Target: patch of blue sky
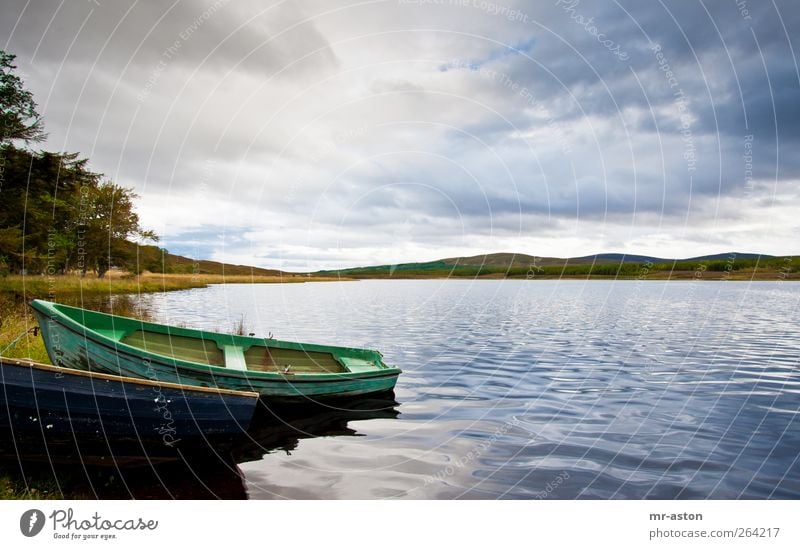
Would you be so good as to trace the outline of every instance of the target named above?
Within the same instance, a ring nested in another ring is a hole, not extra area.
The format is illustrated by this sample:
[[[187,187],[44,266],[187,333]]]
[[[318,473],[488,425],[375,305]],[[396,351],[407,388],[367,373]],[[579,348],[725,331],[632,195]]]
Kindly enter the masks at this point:
[[[492,50],[487,56],[482,59],[462,60],[455,60],[440,66],[438,71],[445,72],[455,69],[467,69],[471,71],[476,71],[485,66],[510,57],[524,54],[527,55],[531,53],[535,46],[537,41],[535,36],[525,41]]]

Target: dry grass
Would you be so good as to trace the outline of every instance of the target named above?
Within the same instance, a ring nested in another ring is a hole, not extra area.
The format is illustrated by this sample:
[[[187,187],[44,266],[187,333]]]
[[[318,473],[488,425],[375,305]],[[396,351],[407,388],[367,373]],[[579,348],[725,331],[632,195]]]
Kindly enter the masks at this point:
[[[28,486],[21,479],[4,472],[0,466],[0,500],[63,499],[63,495],[58,488],[57,484],[51,480],[47,480],[33,479]]]
[[[41,336],[26,332],[38,324],[26,302],[38,298],[59,300],[75,297],[163,292],[203,287],[209,284],[236,283],[260,284],[267,283],[293,283],[342,280],[336,277],[278,276],[246,276],[164,274],[145,273],[139,276],[112,274],[104,278],[72,276],[9,276],[0,278],[0,355],[10,358],[25,358],[44,363],[50,363]],[[245,332],[246,328],[243,319],[234,329]],[[17,337],[21,337],[13,346],[6,349]]]
[[[311,276],[298,274],[294,275],[273,276],[259,275],[228,275],[206,274],[193,275],[181,274],[166,274],[144,273],[141,278],[148,281],[156,280],[175,281],[185,281],[195,284],[243,283],[294,283],[335,281],[348,280],[338,276]]]
[[[70,295],[84,295],[145,293],[193,288],[206,286],[203,282],[192,283],[191,281],[182,279],[158,279],[145,276],[120,278],[116,277],[99,279],[95,277],[83,277],[66,275],[54,277],[38,276],[10,276],[0,279],[0,292],[10,293],[21,297],[27,300],[35,298],[46,298],[65,294]]]
[[[149,293],[180,290],[203,287],[209,284],[236,283],[262,284],[267,283],[292,283],[330,281],[339,281],[340,277],[309,277],[301,275],[285,276],[212,275],[168,274],[145,273],[138,276],[113,274],[100,279],[93,276],[82,277],[73,275],[55,276],[8,276],[0,279],[0,293],[11,293],[24,299],[45,298],[61,295],[106,295]]]
[[[38,324],[31,311],[27,306],[25,302],[13,296],[0,294],[0,355],[10,358],[23,358],[39,362],[50,363],[42,337],[38,335],[34,336],[30,330]]]

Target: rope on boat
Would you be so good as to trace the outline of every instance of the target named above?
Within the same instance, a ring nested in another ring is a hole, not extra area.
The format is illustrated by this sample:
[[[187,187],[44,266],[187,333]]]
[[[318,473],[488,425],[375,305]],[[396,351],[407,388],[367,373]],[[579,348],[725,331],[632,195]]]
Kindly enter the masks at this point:
[[[4,354],[7,351],[12,348],[24,337],[28,334],[33,334],[34,337],[38,335],[40,328],[38,325],[24,331],[17,336],[12,342],[0,351],[0,355]]]

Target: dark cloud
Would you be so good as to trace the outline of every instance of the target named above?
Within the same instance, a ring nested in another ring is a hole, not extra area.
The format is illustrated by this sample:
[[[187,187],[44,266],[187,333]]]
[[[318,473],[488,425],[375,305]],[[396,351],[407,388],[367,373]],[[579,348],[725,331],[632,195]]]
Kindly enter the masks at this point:
[[[90,155],[93,167],[143,195],[142,217],[158,223],[171,210],[175,220],[163,227],[166,243],[181,250],[209,241],[208,249],[240,258],[253,253],[267,261],[334,262],[370,258],[396,243],[410,254],[441,247],[490,246],[497,237],[504,247],[546,245],[591,246],[573,255],[601,251],[604,243],[630,242],[655,246],[708,243],[759,242],[756,220],[785,215],[797,202],[800,78],[795,52],[799,50],[800,8],[793,2],[576,0],[493,3],[360,3],[313,0],[272,5],[221,1],[121,4],[102,2],[29,3],[13,0],[0,6],[0,27],[42,109],[50,136],[47,147]],[[282,243],[259,254],[253,240],[280,231]],[[730,221],[725,234],[718,234],[709,220],[719,215]],[[669,232],[690,222],[703,229],[689,236]],[[235,239],[214,238],[227,226]],[[518,249],[546,255],[546,250]]]
[[[132,67],[156,67],[161,60],[173,65],[185,65],[193,68],[204,63],[221,72],[235,67],[263,75],[274,74],[297,60],[316,52],[316,58],[300,67],[306,70],[318,70],[335,59],[328,43],[305,13],[293,3],[285,3],[280,10],[228,0],[206,0],[198,2],[142,0],[131,4],[108,2],[47,3],[13,0],[4,4],[0,27],[5,35],[11,36],[15,52],[30,57],[30,63],[60,64],[65,63],[86,64],[121,73]],[[297,70],[288,73],[297,76]]]

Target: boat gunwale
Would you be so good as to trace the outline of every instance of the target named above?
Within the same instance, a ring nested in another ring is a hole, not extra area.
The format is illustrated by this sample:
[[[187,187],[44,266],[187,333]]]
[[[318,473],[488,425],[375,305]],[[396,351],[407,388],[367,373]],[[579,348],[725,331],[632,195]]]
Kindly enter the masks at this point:
[[[260,396],[258,392],[182,384],[178,383],[125,376],[92,371],[78,370],[73,368],[46,364],[28,360],[4,357],[0,356],[0,365],[17,366],[63,374],[131,384],[180,390],[186,392],[195,392],[221,394],[250,398],[256,398]]]
[[[366,372],[298,373],[265,372],[254,370],[234,370],[226,367],[190,361],[145,350],[112,338],[94,330],[72,318],[58,309],[61,304],[39,300],[32,300],[30,304],[33,309],[72,332],[106,348],[136,359],[146,358],[158,364],[170,367],[180,367],[212,375],[219,373],[229,377],[247,380],[254,379],[293,383],[306,383],[337,382],[351,380],[372,379],[399,375],[402,371],[396,366],[385,365]],[[172,326],[113,315],[62,305],[69,308],[137,323],[144,327],[151,326],[160,328],[168,335],[180,336],[180,333],[171,333]],[[173,327],[178,332],[190,333],[194,332],[215,334],[219,336],[236,338],[249,336],[239,336],[185,328]],[[378,351],[354,348],[338,347],[344,351],[372,352],[380,356]],[[309,343],[309,347],[330,348]],[[251,347],[264,339],[252,337],[256,341]],[[284,342],[295,345],[304,345],[291,342]],[[209,338],[218,345],[217,339]],[[265,348],[270,347],[262,343]]]
[[[254,346],[273,347],[282,349],[335,354],[344,354],[348,353],[361,354],[375,354],[382,357],[379,351],[368,349],[288,341],[275,339],[224,333],[159,323],[82,308],[49,301],[34,299],[30,304],[35,310],[37,304],[54,311],[60,316],[69,320],[84,329],[92,331],[102,337],[120,343],[124,343],[120,340],[115,340],[90,328],[60,309],[64,308],[99,316],[124,322],[136,324],[139,330],[184,337],[213,341],[218,346],[222,344],[219,339],[229,339],[237,346],[242,347],[244,351]],[[140,348],[131,345],[135,350]]]

